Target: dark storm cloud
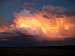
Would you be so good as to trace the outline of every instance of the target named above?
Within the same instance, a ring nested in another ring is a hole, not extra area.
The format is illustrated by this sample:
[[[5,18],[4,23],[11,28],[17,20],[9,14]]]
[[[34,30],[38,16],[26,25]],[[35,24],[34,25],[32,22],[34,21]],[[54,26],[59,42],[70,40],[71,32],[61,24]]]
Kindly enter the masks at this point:
[[[68,11],[70,12],[66,12],[64,13],[68,16],[75,16],[75,11]]]

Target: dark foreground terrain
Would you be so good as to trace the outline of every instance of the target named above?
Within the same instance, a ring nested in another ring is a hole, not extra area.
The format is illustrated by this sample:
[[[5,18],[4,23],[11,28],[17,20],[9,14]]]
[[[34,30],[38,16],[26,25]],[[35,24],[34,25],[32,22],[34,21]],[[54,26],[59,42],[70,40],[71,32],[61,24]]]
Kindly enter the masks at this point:
[[[46,41],[40,42],[33,39],[34,38],[31,38],[35,36],[28,35],[24,35],[21,33],[17,32],[13,32],[11,33],[0,33],[0,48],[1,46],[0,51],[1,53],[0,54],[5,55],[3,54],[10,56],[14,56],[21,55],[19,56],[30,55],[36,55],[34,56],[39,55],[37,56],[42,55],[49,55],[49,54],[53,56],[54,55],[58,55],[56,56],[61,55],[62,55],[73,54],[71,53],[75,54],[72,52],[75,52],[74,47],[73,47],[75,44],[74,45],[75,41],[74,39],[69,39],[62,41],[48,41],[50,42]]]

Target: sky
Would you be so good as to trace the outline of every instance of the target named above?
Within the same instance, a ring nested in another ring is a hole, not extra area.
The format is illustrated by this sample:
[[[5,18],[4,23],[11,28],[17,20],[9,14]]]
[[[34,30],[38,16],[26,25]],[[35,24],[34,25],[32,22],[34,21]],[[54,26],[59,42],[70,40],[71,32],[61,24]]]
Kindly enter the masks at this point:
[[[75,11],[75,6],[74,8],[75,4],[75,0],[0,0],[0,24],[6,22],[11,22],[13,19],[13,13],[17,11],[21,10],[24,3],[33,3],[34,5],[32,6],[36,9],[40,9],[44,6],[43,5],[51,4],[50,5],[63,7],[64,8],[68,11],[73,11],[71,12]]]
[[[13,20],[13,16],[14,12],[16,12],[22,10],[23,9],[22,5],[23,7],[24,3],[32,3],[33,4],[33,8],[38,9],[38,10],[42,8],[44,5],[48,5],[48,4],[53,6],[57,6],[65,8],[67,11],[71,12],[75,12],[75,0],[35,0],[37,1],[33,0],[0,0],[0,24],[2,24],[6,22],[7,23],[11,22]],[[3,44],[5,42],[1,43],[0,41],[0,44]],[[19,40],[17,40],[18,42],[19,44]],[[21,40],[20,43],[22,42],[23,43]],[[9,44],[8,42],[7,46]],[[16,43],[17,43],[17,42],[16,41]]]

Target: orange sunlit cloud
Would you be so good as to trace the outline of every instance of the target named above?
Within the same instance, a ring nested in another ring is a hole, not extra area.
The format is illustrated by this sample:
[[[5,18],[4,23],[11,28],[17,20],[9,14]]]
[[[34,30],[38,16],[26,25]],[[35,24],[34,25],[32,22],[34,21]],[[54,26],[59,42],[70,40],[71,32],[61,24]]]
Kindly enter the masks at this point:
[[[17,13],[15,18],[14,19],[12,24],[10,25],[8,26],[10,27],[8,27],[4,25],[0,27],[0,32],[7,32],[13,30],[17,30],[26,35],[26,34],[29,35],[38,36],[38,38],[34,37],[37,39],[40,38],[38,39],[51,40],[61,40],[59,39],[64,40],[66,38],[68,38],[75,37],[75,31],[74,33],[75,29],[75,22],[74,24],[75,18],[74,20],[75,17],[74,17],[63,15],[62,16],[58,15],[58,18],[56,15],[58,14],[54,14],[55,9],[54,11],[53,11],[52,12],[50,7],[50,11],[43,11],[45,10],[41,11],[37,11],[37,12],[33,14],[29,12],[31,11],[27,10],[22,10],[21,12]],[[45,13],[47,17],[44,16]],[[53,10],[53,8],[51,9]]]
[[[39,36],[42,38],[44,38],[48,40],[50,40],[55,39],[53,40],[57,39],[55,40],[67,38],[75,36],[75,31],[74,33],[75,28],[74,30],[75,26],[75,23],[72,23],[72,19],[70,17],[70,19],[65,15],[61,17],[57,17],[54,15],[48,15],[53,17],[52,18],[48,18],[48,19],[43,16],[43,12],[39,12],[41,13],[36,13],[36,14],[32,16],[33,15],[23,15],[19,13],[16,15],[14,22],[16,29],[19,29],[23,34],[27,34],[26,33],[30,35]]]
[[[0,32],[8,32],[8,27],[4,25],[0,26]]]

